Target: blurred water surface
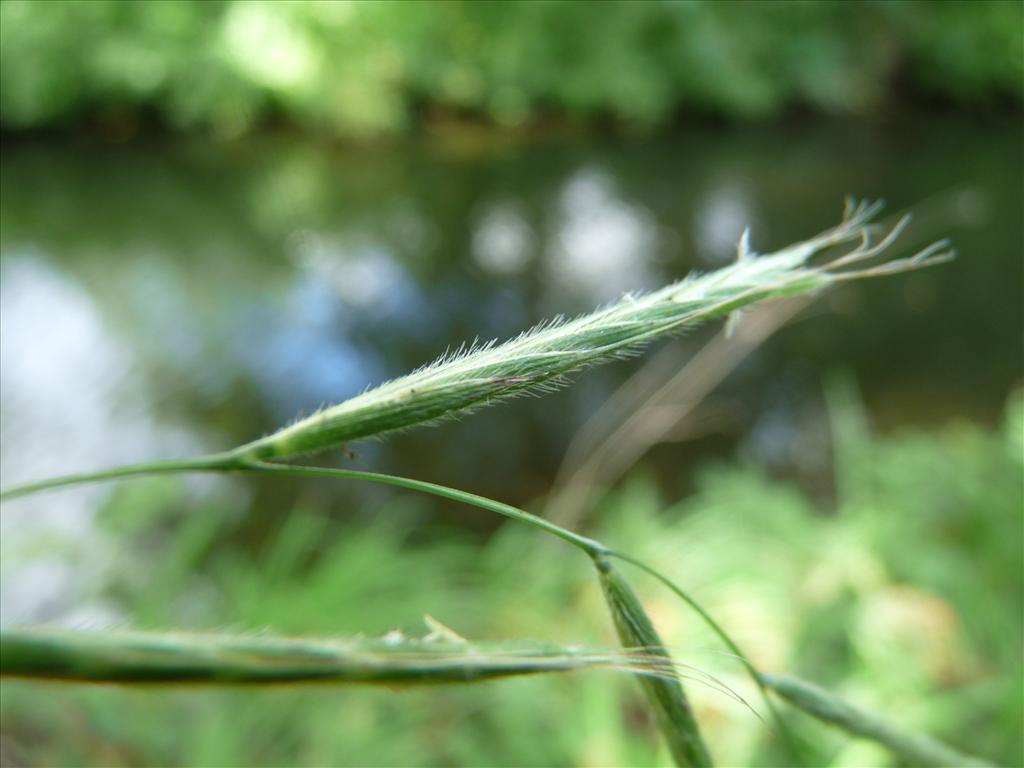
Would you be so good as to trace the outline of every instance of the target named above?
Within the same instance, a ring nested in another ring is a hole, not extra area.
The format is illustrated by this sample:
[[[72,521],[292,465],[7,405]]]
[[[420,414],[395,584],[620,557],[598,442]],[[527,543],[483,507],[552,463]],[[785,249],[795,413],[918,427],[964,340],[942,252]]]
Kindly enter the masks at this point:
[[[426,362],[463,341],[509,336],[555,314],[584,312],[625,292],[654,288],[693,269],[713,269],[733,257],[736,238],[750,224],[754,248],[764,252],[807,236],[837,221],[844,194],[887,198],[890,212],[915,211],[906,249],[949,235],[961,253],[957,262],[933,270],[840,287],[762,347],[720,388],[729,417],[699,439],[658,448],[648,457],[652,470],[671,496],[685,495],[692,465],[737,450],[784,473],[822,465],[822,379],[837,369],[853,373],[878,427],[930,426],[960,417],[996,423],[1012,385],[1021,377],[1022,156],[1017,126],[948,119],[871,125],[797,124],[766,129],[703,128],[647,139],[562,138],[527,142],[465,138],[345,148],[282,134],[217,144],[170,139],[124,144],[5,141],[0,206],[2,477],[4,485],[40,476],[234,445]],[[355,447],[357,465],[453,484],[519,504],[547,491],[572,435],[644,358],[586,373],[566,392],[492,408],[467,420]],[[288,505],[301,486],[274,484],[258,495],[266,506]],[[358,508],[367,491],[333,488],[344,509]],[[58,515],[79,496],[68,492],[41,506]],[[700,331],[673,343],[695,351],[709,336]]]

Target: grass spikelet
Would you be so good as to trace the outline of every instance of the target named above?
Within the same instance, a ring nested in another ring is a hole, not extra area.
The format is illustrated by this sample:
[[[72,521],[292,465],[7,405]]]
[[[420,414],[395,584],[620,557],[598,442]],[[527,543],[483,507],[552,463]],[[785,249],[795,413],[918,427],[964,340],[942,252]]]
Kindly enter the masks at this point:
[[[655,712],[660,728],[677,765],[697,768],[712,765],[711,757],[702,737],[689,702],[678,678],[674,677],[643,677],[640,681]],[[594,559],[607,603],[623,646],[628,649],[637,649],[661,663],[671,663],[669,655],[641,603],[626,580],[605,557],[597,555]]]
[[[472,643],[464,640],[438,639],[435,632],[420,640],[394,632],[380,638],[351,637],[333,640],[244,635],[137,632],[86,632],[13,628],[0,634],[0,676],[93,683],[140,684],[276,684],[313,683],[417,686],[480,682],[503,677],[604,669],[656,679],[675,679],[677,672],[671,662],[639,651],[607,650],[531,642]],[[713,680],[705,683],[719,691],[721,684]]]
[[[994,765],[981,758],[960,753],[943,743],[929,736],[900,729],[881,716],[854,705],[815,685],[794,677],[760,674],[763,684],[794,706],[823,721],[838,727],[853,735],[873,740],[883,745],[908,764],[941,768],[975,768]]]
[[[635,353],[646,343],[717,317],[729,315],[761,300],[811,292],[839,281],[904,271],[943,261],[951,256],[945,241],[936,243],[913,257],[868,267],[869,262],[891,246],[908,222],[905,217],[875,243],[875,228],[869,222],[882,206],[848,201],[841,224],[815,237],[772,254],[757,256],[750,248],[748,234],[742,238],[735,263],[709,274],[695,274],[648,295],[629,295],[613,305],[568,321],[559,318],[542,324],[500,345],[490,342],[462,347],[429,365],[306,418],[237,450],[236,455],[258,459],[286,459],[339,446],[351,441],[433,423],[466,414],[479,407],[514,396],[543,393],[564,385],[568,373]],[[811,266],[810,259],[825,249],[856,241],[854,249],[821,266]]]
[[[841,223],[813,238],[769,255],[758,256],[751,250],[748,235],[742,236],[734,264],[708,274],[694,274],[661,290],[642,296],[630,295],[604,309],[567,321],[560,318],[540,325],[501,345],[490,342],[464,347],[423,368],[312,415],[263,438],[222,453],[188,459],[147,463],[29,483],[0,491],[0,499],[7,500],[48,489],[90,482],[159,473],[245,471],[274,459],[283,460],[344,445],[352,441],[434,423],[469,413],[477,408],[510,397],[548,392],[566,384],[571,372],[638,352],[646,343],[720,316],[738,317],[743,308],[758,301],[816,291],[838,282],[917,269],[953,258],[947,241],[936,242],[910,258],[871,263],[891,247],[910,219],[906,216],[885,233],[869,222],[881,205],[848,201]],[[819,265],[810,264],[814,255],[855,242],[851,249]]]

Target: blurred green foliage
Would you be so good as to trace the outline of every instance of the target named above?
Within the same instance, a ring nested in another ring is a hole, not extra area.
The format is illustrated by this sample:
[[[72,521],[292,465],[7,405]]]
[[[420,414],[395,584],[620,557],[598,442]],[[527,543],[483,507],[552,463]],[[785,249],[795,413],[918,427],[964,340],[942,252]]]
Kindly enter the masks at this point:
[[[825,513],[791,483],[771,479],[753,467],[721,465],[704,468],[696,494],[679,504],[665,504],[651,482],[639,475],[595,510],[595,535],[667,572],[693,592],[764,669],[794,671],[911,726],[1008,765],[1021,765],[1021,517],[1023,397],[1011,402],[1003,433],[964,423],[935,432],[873,437],[854,398],[833,397],[837,504]],[[93,577],[82,581],[82,599],[142,628],[213,628],[318,635],[384,632],[396,626],[420,635],[419,616],[428,612],[472,638],[535,638],[609,646],[616,643],[588,562],[566,546],[509,523],[483,545],[457,531],[427,524],[430,506],[413,496],[385,505],[371,525],[338,522],[312,505],[296,509],[258,541],[240,541],[229,505],[196,506],[179,482],[126,483],[113,494],[99,519],[109,543],[102,547],[79,536],[4,555],[5,570],[54,554],[93,566]],[[18,765],[649,765],[669,763],[633,680],[602,673],[429,690],[302,688],[144,690],[5,682],[0,700],[5,754]],[[642,598],[679,661],[712,673],[762,709],[742,671],[684,605],[637,575]],[[698,716],[721,765],[781,764],[782,756],[765,723],[718,691],[690,682]],[[874,744],[854,742],[791,711],[792,722],[815,752],[814,766],[889,765],[890,761]]]
[[[198,2],[94,0],[88,2],[7,0],[0,5],[0,118],[7,129],[65,125],[89,114],[122,124],[146,112],[179,129],[205,128],[230,137],[275,117],[341,135],[395,134],[440,108],[444,114],[467,114],[510,126],[554,115],[580,121],[609,118],[640,127],[665,121],[681,108],[748,119],[769,116],[793,106],[839,115],[876,112],[910,93],[935,96],[970,107],[1006,100],[1019,105],[1024,94],[1024,6],[1017,2],[630,2],[582,3],[560,0],[549,2],[255,2],[248,0]]]

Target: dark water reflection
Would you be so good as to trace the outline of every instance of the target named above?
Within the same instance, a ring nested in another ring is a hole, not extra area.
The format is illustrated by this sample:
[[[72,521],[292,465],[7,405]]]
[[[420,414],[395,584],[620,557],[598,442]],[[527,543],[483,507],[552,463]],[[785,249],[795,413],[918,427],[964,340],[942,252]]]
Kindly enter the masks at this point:
[[[961,259],[941,269],[841,288],[757,352],[723,387],[735,416],[713,436],[655,450],[649,461],[671,494],[684,494],[694,462],[743,447],[747,455],[786,471],[803,460],[821,466],[820,456],[800,456],[801,431],[820,429],[822,380],[835,369],[853,372],[878,426],[936,425],[958,416],[994,422],[1021,371],[1022,286],[1021,147],[1017,128],[947,121],[870,127],[788,127],[768,131],[708,130],[628,143],[574,140],[524,146],[443,142],[342,150],[285,136],[214,146],[171,141],[127,146],[6,142],[2,162],[2,351],[3,481],[239,443],[271,430],[296,415],[413,368],[463,340],[507,336],[553,314],[582,312],[627,290],[653,288],[690,270],[712,268],[731,256],[737,236],[748,222],[759,251],[787,244],[835,222],[844,194],[887,197],[892,211],[911,207],[919,216],[907,246],[953,236]],[[560,395],[512,403],[465,421],[358,447],[357,464],[457,485],[518,503],[545,491],[576,428],[640,362],[629,361],[589,373]],[[269,504],[290,504],[295,487],[260,488]],[[676,343],[695,348],[708,336],[699,333]],[[364,497],[334,488],[328,492],[354,502]]]

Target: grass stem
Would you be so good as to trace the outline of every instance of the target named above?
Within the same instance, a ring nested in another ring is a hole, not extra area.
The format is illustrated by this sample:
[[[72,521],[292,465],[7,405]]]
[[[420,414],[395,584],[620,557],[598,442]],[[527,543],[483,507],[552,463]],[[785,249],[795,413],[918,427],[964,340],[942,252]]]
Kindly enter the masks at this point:
[[[981,758],[961,753],[928,735],[907,731],[894,725],[886,718],[850,703],[818,686],[791,676],[761,674],[762,683],[792,705],[825,722],[840,728],[850,734],[872,740],[882,745],[911,765],[926,766],[934,768],[981,768],[994,765]]]

